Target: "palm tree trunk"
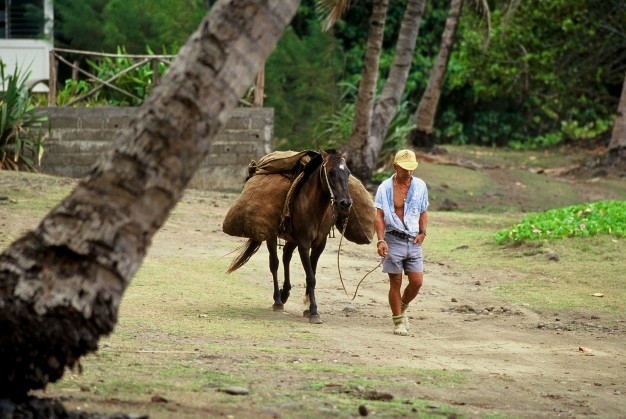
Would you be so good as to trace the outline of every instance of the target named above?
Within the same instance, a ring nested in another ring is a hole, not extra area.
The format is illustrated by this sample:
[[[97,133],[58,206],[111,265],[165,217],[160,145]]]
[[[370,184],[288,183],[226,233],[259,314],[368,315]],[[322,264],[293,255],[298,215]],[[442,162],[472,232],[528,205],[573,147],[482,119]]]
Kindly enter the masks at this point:
[[[439,52],[436,58],[434,66],[431,72],[427,86],[414,116],[414,120],[416,127],[409,135],[408,143],[416,147],[425,148],[430,148],[434,146],[435,142],[435,138],[433,130],[436,113],[444,83],[448,64],[457,30],[461,15],[463,4],[463,0],[452,0],[443,33]]]
[[[0,365],[0,396],[19,397],[31,389],[43,388],[61,377],[65,368],[74,366],[81,356],[97,349],[99,338],[113,331],[123,293],[141,264],[153,237],[182,195],[185,187],[207,154],[212,140],[227,120],[230,112],[252,82],[298,7],[299,0],[222,0],[215,4],[198,29],[180,51],[163,80],[139,111],[126,134],[119,138],[114,149],[97,164],[90,175],[80,182],[76,189],[48,214],[37,227],[10,245],[0,256],[0,350],[4,358]]]
[[[388,4],[388,0],[375,0],[372,7],[372,15],[370,21],[368,39],[364,62],[364,67],[359,86],[357,101],[355,108],[355,115],[351,137],[348,142],[345,149],[349,158],[351,170],[354,176],[363,179],[362,174],[367,172],[367,167],[373,167],[375,158],[368,149],[367,145],[370,130],[380,57],[384,35],[384,28]]]
[[[406,85],[407,78],[412,64],[416,42],[425,5],[425,0],[408,0],[400,29],[392,66],[380,97],[375,105],[368,145],[371,154],[375,156],[374,164],[379,157],[391,121],[396,112]],[[369,172],[364,174],[364,179],[370,179],[375,166],[368,167]]]
[[[608,149],[612,153],[620,152],[622,154],[622,158],[626,158],[625,149],[626,151],[626,75],[625,77],[616,116]]]

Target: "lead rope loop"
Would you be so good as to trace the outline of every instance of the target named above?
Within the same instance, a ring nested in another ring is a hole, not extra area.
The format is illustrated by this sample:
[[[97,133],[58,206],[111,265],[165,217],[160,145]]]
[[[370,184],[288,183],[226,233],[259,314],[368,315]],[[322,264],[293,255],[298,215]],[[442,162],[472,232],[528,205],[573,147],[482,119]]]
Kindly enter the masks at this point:
[[[345,286],[342,276],[339,260],[340,251],[343,238],[348,222],[348,218],[347,216],[343,226],[343,229],[338,248],[337,253],[337,264],[339,276],[343,289],[347,297],[352,301],[355,299],[359,288],[361,284],[365,279],[368,276],[382,265],[384,258],[381,258],[381,261],[372,269],[366,273],[363,277],[358,283],[353,296],[350,298]]]

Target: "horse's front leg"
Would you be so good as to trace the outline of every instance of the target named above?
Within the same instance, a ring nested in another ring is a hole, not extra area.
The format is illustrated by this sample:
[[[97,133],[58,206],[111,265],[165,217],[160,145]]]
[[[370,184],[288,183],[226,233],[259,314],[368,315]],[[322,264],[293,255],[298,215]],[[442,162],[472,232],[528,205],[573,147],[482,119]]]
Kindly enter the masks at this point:
[[[269,265],[270,269],[273,279],[273,301],[274,299],[273,310],[276,311],[280,311],[284,309],[283,303],[282,303],[279,289],[277,273],[279,265],[279,260],[277,252],[277,240],[275,237],[267,238],[266,244],[269,252]]]
[[[309,306],[308,315],[310,323],[319,324],[323,322],[317,310],[317,307],[315,295],[315,290],[316,282],[315,273],[311,261],[309,248],[304,246],[298,246],[298,250],[300,255],[301,261],[305,271],[306,277],[306,294],[309,299]],[[307,313],[305,310],[305,317]]]
[[[314,276],[316,273],[317,264],[321,255],[322,254],[326,244],[327,240],[326,235],[323,240],[321,240],[318,244],[314,244],[311,249],[310,256],[311,264]]]
[[[297,246],[296,244],[290,242],[286,242],[283,248],[283,258],[284,279],[283,286],[280,290],[280,297],[283,304],[286,303],[290,295],[291,286],[290,279],[290,263],[293,253]]]

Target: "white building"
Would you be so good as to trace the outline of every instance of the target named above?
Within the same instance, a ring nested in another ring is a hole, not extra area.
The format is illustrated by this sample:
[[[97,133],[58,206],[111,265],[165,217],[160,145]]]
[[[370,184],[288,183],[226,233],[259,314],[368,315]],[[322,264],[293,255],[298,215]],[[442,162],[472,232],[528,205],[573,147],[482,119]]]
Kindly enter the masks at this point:
[[[53,47],[53,25],[54,17],[52,0],[0,0],[0,60],[4,66],[5,75],[14,73],[16,64],[21,71],[31,71],[27,82],[34,92],[48,92],[47,82],[49,78],[49,54]]]

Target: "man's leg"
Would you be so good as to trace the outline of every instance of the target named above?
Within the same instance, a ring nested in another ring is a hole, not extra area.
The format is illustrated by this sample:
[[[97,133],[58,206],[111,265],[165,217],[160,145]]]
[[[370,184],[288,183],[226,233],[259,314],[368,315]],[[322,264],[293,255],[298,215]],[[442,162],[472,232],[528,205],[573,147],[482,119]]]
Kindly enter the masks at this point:
[[[423,283],[423,272],[410,272],[407,274],[409,281],[407,286],[402,294],[400,306],[401,306],[401,315],[403,315],[403,322],[408,332],[410,326],[407,313],[406,312],[410,302],[416,297]]]
[[[408,284],[404,290],[402,294],[401,300],[401,304],[407,306],[416,298],[423,283],[423,272],[408,272]]]
[[[388,299],[391,310],[393,315],[396,316],[401,314],[401,293],[402,277],[402,273],[394,274],[390,273],[388,274],[390,283],[389,290]]]

